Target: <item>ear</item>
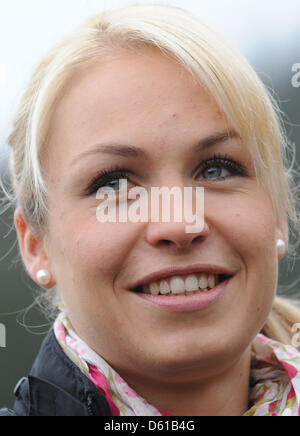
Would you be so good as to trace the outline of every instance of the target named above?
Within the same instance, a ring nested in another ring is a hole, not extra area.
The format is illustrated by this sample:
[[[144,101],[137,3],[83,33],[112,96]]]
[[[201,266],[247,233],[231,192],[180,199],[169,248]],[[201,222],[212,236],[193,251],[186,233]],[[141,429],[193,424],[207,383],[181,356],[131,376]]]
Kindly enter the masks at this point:
[[[19,207],[15,210],[14,217],[14,222],[18,238],[19,246],[23,261],[30,276],[39,286],[41,286],[36,277],[38,270],[45,269],[51,272],[51,268],[50,261],[45,242],[45,237],[41,235],[34,235],[25,220],[21,210]],[[55,283],[52,276],[51,283],[46,287],[50,289],[54,287]]]

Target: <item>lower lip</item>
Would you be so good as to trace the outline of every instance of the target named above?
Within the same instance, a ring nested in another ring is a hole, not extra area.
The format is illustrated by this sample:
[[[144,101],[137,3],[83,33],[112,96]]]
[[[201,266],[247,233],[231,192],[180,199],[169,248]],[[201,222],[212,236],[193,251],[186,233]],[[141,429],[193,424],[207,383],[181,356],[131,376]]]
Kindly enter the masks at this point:
[[[193,294],[189,296],[183,295],[174,296],[154,295],[147,294],[141,293],[136,293],[137,296],[147,302],[162,309],[174,312],[190,312],[202,310],[210,306],[214,303],[219,300],[224,293],[227,286],[231,279],[230,278],[209,291],[207,292],[202,292],[197,294]]]

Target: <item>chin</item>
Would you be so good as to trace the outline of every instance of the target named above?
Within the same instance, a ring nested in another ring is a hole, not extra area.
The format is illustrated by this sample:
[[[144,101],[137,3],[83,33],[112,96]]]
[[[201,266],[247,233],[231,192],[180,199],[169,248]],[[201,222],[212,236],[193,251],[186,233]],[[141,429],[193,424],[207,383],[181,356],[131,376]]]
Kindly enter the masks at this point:
[[[166,340],[159,348],[156,341],[156,347],[150,347],[148,354],[150,364],[149,369],[153,375],[157,373],[166,380],[172,381],[179,377],[183,380],[195,379],[195,376],[201,377],[201,373],[205,374],[205,377],[218,374],[231,367],[233,363],[238,361],[248,349],[253,338],[248,335],[237,335],[235,327],[233,327],[230,335],[227,329],[227,335],[224,337],[224,328],[220,328],[219,332],[215,330],[207,335],[203,333],[201,339],[201,328],[199,328],[199,335],[195,338],[181,338],[180,340],[169,342]]]

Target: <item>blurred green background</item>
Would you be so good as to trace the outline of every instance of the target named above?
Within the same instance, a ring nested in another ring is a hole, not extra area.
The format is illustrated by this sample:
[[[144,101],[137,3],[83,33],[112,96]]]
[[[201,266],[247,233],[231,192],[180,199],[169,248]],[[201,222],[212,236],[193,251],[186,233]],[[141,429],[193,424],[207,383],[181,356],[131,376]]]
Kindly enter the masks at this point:
[[[43,316],[38,307],[34,307],[34,300],[37,290],[36,286],[27,275],[20,259],[16,235],[13,227],[13,210],[9,210],[0,218],[0,323],[6,326],[6,348],[0,348],[0,406],[12,407],[14,399],[12,393],[14,387],[20,378],[27,375],[38,352],[42,341],[50,326],[49,322]],[[258,38],[254,28],[248,30],[253,32],[254,37],[245,48],[244,53],[265,84],[274,90],[280,103],[281,109],[285,113],[286,127],[290,139],[297,144],[297,159],[300,163],[300,88],[292,87],[292,65],[300,62],[300,51],[299,47],[300,33],[300,17],[299,26],[289,33],[286,28],[287,23],[282,23],[285,28],[284,38],[280,27],[275,35],[267,32]],[[284,260],[280,267],[280,285],[287,285],[295,281],[299,276],[300,260],[293,262]],[[232,10],[227,18],[231,19],[231,26],[241,27],[240,19],[244,20],[242,26],[252,26],[251,22],[247,21],[247,9],[241,17],[241,12]],[[267,15],[259,18],[267,23],[272,19],[272,11]],[[0,162],[3,171],[6,167],[7,161],[3,153]],[[187,1],[181,5],[193,9],[194,2]],[[237,31],[236,38],[237,43],[239,38]],[[3,144],[6,138],[0,138]],[[291,9],[290,14],[296,13]],[[57,3],[57,12],[60,7]],[[47,21],[48,27],[52,24]],[[280,12],[278,8],[276,15]]]

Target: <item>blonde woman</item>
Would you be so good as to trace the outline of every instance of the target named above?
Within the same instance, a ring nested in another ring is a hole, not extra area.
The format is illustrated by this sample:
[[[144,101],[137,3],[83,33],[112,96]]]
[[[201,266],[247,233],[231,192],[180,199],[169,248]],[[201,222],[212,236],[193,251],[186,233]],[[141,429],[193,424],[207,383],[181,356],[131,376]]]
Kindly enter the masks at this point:
[[[295,326],[300,322],[300,312],[287,302],[276,298],[279,261],[293,249],[289,241],[300,229],[291,171],[287,159],[288,144],[281,126],[278,107],[246,60],[197,18],[179,8],[150,4],[132,6],[99,14],[54,48],[36,69],[21,102],[10,137],[15,223],[22,259],[31,278],[44,289],[58,311],[54,324],[45,341],[29,376],[21,380],[15,391],[16,401],[14,411],[3,410],[2,415],[33,416],[135,416],[265,416],[300,416],[300,353],[292,345]],[[195,233],[186,232],[186,221],[99,222],[97,215],[99,188],[114,190],[118,199],[118,208],[125,200],[120,195],[120,179],[127,181],[128,190],[137,187],[149,192],[152,187],[204,188],[204,225]]]

